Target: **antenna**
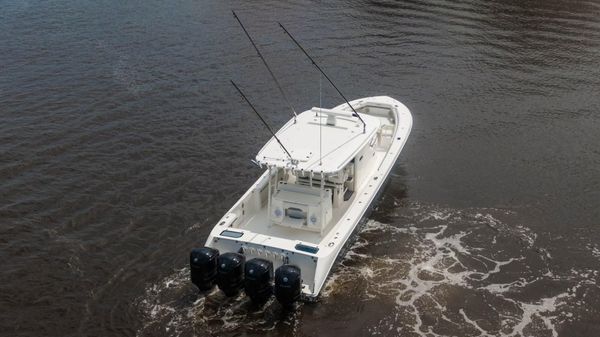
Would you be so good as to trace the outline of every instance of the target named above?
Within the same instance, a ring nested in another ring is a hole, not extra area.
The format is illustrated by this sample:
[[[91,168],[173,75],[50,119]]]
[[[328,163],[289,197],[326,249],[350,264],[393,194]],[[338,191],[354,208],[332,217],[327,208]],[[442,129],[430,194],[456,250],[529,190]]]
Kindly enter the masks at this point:
[[[319,111],[321,114],[319,117],[319,165],[323,166],[322,165],[322,76],[323,75],[319,74]]]
[[[279,82],[267,63],[265,59],[252,38],[244,26],[239,18],[233,10],[232,11],[233,15],[239,23],[245,34],[248,38],[268,71],[276,84],[281,94],[292,111],[294,115],[294,123],[296,123],[297,114],[295,110],[291,104],[287,96],[281,86]]]
[[[278,22],[279,25],[292,40],[301,50],[309,59],[312,63],[323,75],[336,90],[340,95],[346,102],[348,106],[352,109],[354,116],[358,117],[363,124],[363,133],[367,132],[366,131],[366,124],[364,121],[342,93],[332,81],[326,74],[317,64],[314,60],[305,50],[299,43],[288,31],[282,24]]]
[[[278,138],[271,128],[259,113],[237,85],[232,81],[234,80],[230,80],[232,84],[252,109],[267,128],[288,156],[289,157],[292,164],[295,164],[296,160],[293,159],[291,155]]]

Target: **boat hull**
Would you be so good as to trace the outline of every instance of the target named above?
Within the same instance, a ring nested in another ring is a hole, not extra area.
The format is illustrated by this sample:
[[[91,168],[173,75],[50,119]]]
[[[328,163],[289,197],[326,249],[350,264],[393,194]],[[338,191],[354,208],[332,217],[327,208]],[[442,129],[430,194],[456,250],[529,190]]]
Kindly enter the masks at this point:
[[[385,96],[360,99],[350,102],[360,113],[368,114],[371,109],[376,112],[383,107],[389,107],[393,112],[394,123],[391,143],[386,151],[365,159],[373,161],[368,164],[372,169],[365,174],[360,188],[355,191],[351,203],[337,221],[321,239],[311,241],[307,234],[303,237],[286,236],[283,228],[268,225],[274,233],[262,233],[252,230],[251,226],[244,227],[239,224],[245,221],[249,223],[261,223],[269,221],[269,217],[260,218],[260,213],[248,219],[252,206],[248,204],[248,200],[252,200],[252,195],[260,193],[269,179],[269,171],[264,173],[221,220],[215,227],[206,241],[206,246],[217,249],[221,252],[236,252],[244,254],[247,260],[254,258],[266,259],[273,262],[274,269],[286,264],[290,264],[300,267],[302,275],[302,299],[309,301],[316,300],[336,262],[343,257],[357,231],[365,222],[368,215],[376,205],[389,179],[389,175],[397,160],[404,146],[412,128],[412,117],[409,110],[400,102]],[[332,109],[340,111],[350,109],[345,104]]]

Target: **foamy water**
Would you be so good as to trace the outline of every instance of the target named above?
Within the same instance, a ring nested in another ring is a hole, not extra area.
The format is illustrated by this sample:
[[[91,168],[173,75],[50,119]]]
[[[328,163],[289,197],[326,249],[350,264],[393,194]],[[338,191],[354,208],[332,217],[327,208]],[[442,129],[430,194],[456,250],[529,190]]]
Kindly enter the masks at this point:
[[[227,299],[216,289],[206,294],[198,294],[189,281],[189,268],[182,268],[161,282],[148,287],[145,296],[139,300],[139,306],[149,320],[137,335],[150,335],[158,328],[167,335],[178,336],[198,334],[219,335],[250,334],[295,335],[305,329],[307,324],[337,307],[351,305],[362,311],[361,307],[376,304],[386,309],[378,316],[366,310],[359,314],[371,317],[363,330],[371,335],[434,336],[568,336],[560,329],[587,314],[581,311],[599,298],[600,292],[596,284],[599,275],[597,270],[562,270],[554,265],[552,255],[538,240],[539,235],[523,224],[508,224],[501,218],[514,219],[514,213],[496,209],[477,209],[459,210],[414,204],[399,210],[405,222],[390,224],[370,220],[358,234],[343,259],[329,279],[318,303],[313,305],[300,304],[294,312],[286,312],[273,300],[257,308],[243,295]],[[593,248],[588,248],[590,256],[597,254]]]

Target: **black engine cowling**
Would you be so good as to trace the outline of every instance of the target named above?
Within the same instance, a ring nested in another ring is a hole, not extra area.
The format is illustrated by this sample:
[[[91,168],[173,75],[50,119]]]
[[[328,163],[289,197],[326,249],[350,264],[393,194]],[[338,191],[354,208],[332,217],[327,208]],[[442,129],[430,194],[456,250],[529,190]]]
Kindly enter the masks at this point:
[[[192,283],[194,284],[202,291],[210,290],[214,285],[217,274],[217,262],[219,255],[219,251],[210,247],[194,248],[190,254],[190,270]]]
[[[224,292],[226,296],[235,296],[244,285],[244,274],[245,256],[241,254],[230,252],[222,254],[218,257],[217,276],[216,281],[219,288]]]
[[[277,268],[275,275],[275,289],[274,287],[275,296],[280,303],[285,306],[289,306],[300,299],[302,283],[300,268],[294,265],[287,264]]]
[[[273,280],[273,263],[267,260],[258,258],[254,258],[245,263],[244,287],[246,295],[250,297],[253,302],[258,303],[262,303],[269,299],[273,291],[272,278]]]

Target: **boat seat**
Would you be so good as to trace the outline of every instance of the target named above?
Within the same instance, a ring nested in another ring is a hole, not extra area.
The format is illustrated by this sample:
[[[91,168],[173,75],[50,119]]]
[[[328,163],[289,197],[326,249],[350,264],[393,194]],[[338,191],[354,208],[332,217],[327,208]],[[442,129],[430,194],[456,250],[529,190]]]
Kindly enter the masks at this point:
[[[320,189],[307,186],[281,182],[278,189],[272,197],[271,204],[271,221],[275,224],[286,227],[310,231],[319,232],[326,228],[330,221],[332,216],[332,194],[331,189],[324,189],[322,198]]]

